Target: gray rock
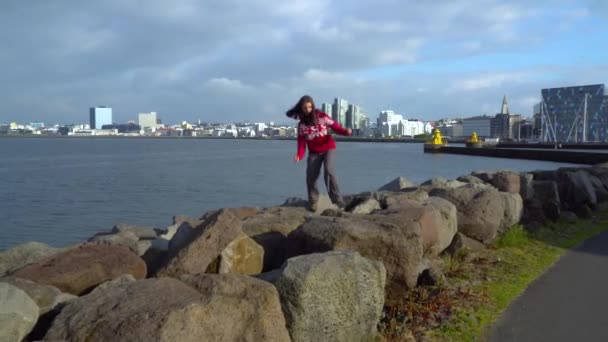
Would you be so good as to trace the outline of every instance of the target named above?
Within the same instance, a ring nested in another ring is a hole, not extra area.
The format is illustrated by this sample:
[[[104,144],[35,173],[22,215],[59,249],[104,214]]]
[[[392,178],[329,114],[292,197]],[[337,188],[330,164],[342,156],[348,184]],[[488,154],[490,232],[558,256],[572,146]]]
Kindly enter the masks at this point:
[[[387,270],[388,276],[386,295],[387,302],[398,303],[407,293],[409,288],[415,288],[418,276],[422,270],[421,263],[424,251],[419,219],[422,215],[430,212],[429,208],[422,209],[416,208],[420,212],[414,217],[408,213],[398,214],[355,216],[350,218],[328,218],[320,217],[312,219],[289,235],[288,242],[288,250],[292,256],[336,250],[349,250],[358,252],[364,257],[382,262]]]
[[[504,192],[500,192],[500,195],[503,201],[504,212],[504,216],[502,222],[498,231],[502,232],[516,224],[517,224],[521,221],[523,214],[523,201],[519,193]]]
[[[480,179],[485,183],[491,183],[492,178],[493,178],[496,173],[496,171],[488,171],[482,170],[472,171],[471,175],[476,177]]]
[[[186,222],[182,222],[178,225],[175,225],[168,227],[167,233],[160,236],[164,239],[169,239],[168,250],[172,252],[176,252],[188,245],[192,240],[196,238],[198,231],[197,229]]]
[[[60,304],[64,303],[73,299],[77,298],[76,296],[62,292],[55,287],[48,285],[40,284],[29,280],[11,277],[0,278],[0,283],[6,283],[15,286],[23,291],[35,302],[39,309],[39,314],[42,315],[52,310]]]
[[[422,186],[426,186],[434,188],[457,188],[466,185],[467,183],[455,180],[448,180],[442,177],[439,177],[428,180],[421,184]]]
[[[450,245],[444,252],[445,253],[451,255],[455,255],[459,251],[464,249],[474,251],[480,250],[486,247],[484,244],[473,239],[471,239],[460,233],[457,233],[454,237]]]
[[[49,256],[62,251],[62,249],[54,248],[42,243],[34,242],[28,242],[14,247],[6,251],[0,252],[0,277],[13,272],[25,266],[38,261],[45,257]]]
[[[429,197],[428,192],[422,189],[416,189],[416,190],[404,192],[394,193],[390,193],[386,194],[384,208],[391,210],[397,210],[404,205],[408,207],[410,201],[422,202],[428,200]]]
[[[350,212],[354,214],[366,215],[371,213],[376,210],[380,210],[381,208],[380,204],[377,200],[370,198],[361,203],[356,205]]]
[[[597,197],[588,173],[582,170],[578,170],[574,172],[565,172],[559,174],[559,186],[561,199],[571,208],[576,210],[576,209],[586,205],[593,208],[597,205]]]
[[[534,171],[532,172],[534,181],[552,181],[557,182],[558,178],[558,171],[556,170],[541,170],[539,171]]]
[[[141,226],[121,223],[117,225],[113,228],[111,232],[115,234],[118,234],[126,232],[130,232],[136,236],[140,239],[155,239],[158,235],[159,230],[155,228],[151,227]]]
[[[422,205],[430,205],[435,211],[432,216],[431,222],[421,222],[421,232],[423,239],[423,243],[425,246],[425,255],[434,257],[438,255],[449,246],[458,229],[458,224],[457,219],[458,215],[457,208],[450,202],[444,199],[437,197],[430,197],[428,202],[426,202]]]
[[[523,200],[526,200],[534,198],[535,194],[534,195],[533,178],[533,174],[525,173],[521,173],[520,178],[520,194]]]
[[[35,302],[23,291],[17,287],[3,281],[0,285],[0,341],[21,341],[30,332],[37,322],[39,315],[39,309]]]
[[[472,184],[463,187],[451,189],[434,189],[429,195],[443,198],[455,205],[458,211],[458,231],[467,236],[485,243],[490,243],[496,238],[504,218],[505,211],[502,197],[498,191],[494,189],[475,189]]]
[[[93,292],[98,291],[102,291],[106,290],[111,287],[118,286],[123,286],[131,283],[136,281],[135,277],[129,274],[124,274],[124,275],[109,281],[107,281],[97,286]]]
[[[324,211],[328,209],[338,209],[338,207],[331,202],[331,200],[327,194],[320,194],[317,203],[317,210],[313,213],[320,215]],[[285,207],[293,207],[308,208],[309,206],[308,201],[300,198],[288,198],[282,206]]]
[[[380,191],[384,191],[397,192],[405,188],[411,187],[415,185],[404,177],[399,177],[395,179],[384,185],[377,190]]]
[[[477,184],[485,184],[484,181],[477,177],[472,175],[465,175],[457,178],[457,180],[464,183]]]
[[[377,335],[377,325],[381,317],[384,300],[384,287],[386,279],[386,271],[381,263],[363,258],[357,253],[346,251],[323,253],[300,256],[288,260],[282,273],[276,282],[276,286],[279,292],[289,332],[293,341],[373,341]]]
[[[559,217],[561,205],[561,201],[557,183],[554,181],[533,181],[532,185],[534,190],[534,199],[526,202],[526,207],[532,209],[532,208],[541,209],[542,217],[546,217],[552,221],[556,221]]]

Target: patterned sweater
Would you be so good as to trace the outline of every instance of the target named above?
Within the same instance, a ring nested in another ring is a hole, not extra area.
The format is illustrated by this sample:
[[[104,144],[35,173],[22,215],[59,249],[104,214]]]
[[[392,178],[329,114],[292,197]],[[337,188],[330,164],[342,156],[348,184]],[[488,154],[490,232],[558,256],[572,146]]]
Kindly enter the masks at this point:
[[[344,128],[325,113],[319,111],[317,112],[318,118],[317,123],[310,126],[305,125],[304,123],[300,122],[298,126],[298,145],[297,154],[299,159],[303,159],[307,145],[310,153],[323,153],[336,148],[336,144],[329,131],[328,132],[328,127],[338,134],[343,135],[349,135],[347,129]]]

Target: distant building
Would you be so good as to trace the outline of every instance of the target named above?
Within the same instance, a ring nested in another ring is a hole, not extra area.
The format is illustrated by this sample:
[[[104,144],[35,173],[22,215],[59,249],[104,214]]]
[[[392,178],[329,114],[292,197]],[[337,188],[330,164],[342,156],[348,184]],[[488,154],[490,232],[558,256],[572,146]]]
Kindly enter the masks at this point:
[[[102,128],[104,130],[115,130],[119,133],[138,133],[140,130],[140,126],[133,123],[129,123],[127,124],[119,124],[103,125]]]
[[[345,127],[347,128],[356,129],[360,129],[361,127],[360,123],[361,117],[361,109],[358,105],[350,104],[347,111],[346,116],[346,123]]]
[[[34,129],[41,129],[45,127],[45,124],[42,122],[31,122],[29,126]]]
[[[339,98],[335,98],[334,101],[332,108],[332,118],[336,121],[342,126],[346,126],[346,113],[348,109],[348,102],[344,99]]]
[[[541,90],[542,99],[540,109],[541,131],[541,141],[576,142],[608,142],[608,99],[604,84],[589,85],[545,89]]]
[[[490,137],[491,129],[491,117],[486,115],[482,116],[467,118],[463,119],[462,122],[463,136],[470,136],[475,131],[480,138],[485,138]]]
[[[455,123],[453,124],[449,124],[436,127],[440,130],[440,131],[443,136],[454,138],[460,138],[464,136],[463,131],[463,124]]]
[[[328,103],[323,103],[321,107],[321,111],[327,114],[328,116],[333,117],[332,112],[333,114],[332,108],[332,104]]]
[[[101,129],[105,125],[110,125],[113,123],[112,118],[112,109],[104,106],[94,107],[90,108],[90,129]]]
[[[491,121],[490,137],[495,138],[499,138],[503,140],[508,139],[512,139],[515,137],[513,128],[516,123],[522,120],[521,115],[515,115],[511,114],[509,110],[508,103],[506,95],[504,95],[502,105],[501,112],[497,114]]]
[[[156,112],[151,112],[149,113],[139,113],[139,119],[138,123],[142,130],[149,129],[155,129],[159,127],[159,120],[158,116]]]

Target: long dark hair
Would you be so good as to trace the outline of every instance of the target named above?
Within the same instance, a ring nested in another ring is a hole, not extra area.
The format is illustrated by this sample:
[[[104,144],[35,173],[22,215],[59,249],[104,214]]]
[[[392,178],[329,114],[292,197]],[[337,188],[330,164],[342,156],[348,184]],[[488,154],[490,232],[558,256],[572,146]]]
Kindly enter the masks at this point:
[[[309,126],[317,122],[318,112],[315,105],[314,101],[311,96],[307,95],[303,95],[300,99],[295,106],[286,112],[286,116],[298,120],[305,125]],[[310,115],[306,115],[302,110],[302,106],[306,103],[312,103],[312,112]]]

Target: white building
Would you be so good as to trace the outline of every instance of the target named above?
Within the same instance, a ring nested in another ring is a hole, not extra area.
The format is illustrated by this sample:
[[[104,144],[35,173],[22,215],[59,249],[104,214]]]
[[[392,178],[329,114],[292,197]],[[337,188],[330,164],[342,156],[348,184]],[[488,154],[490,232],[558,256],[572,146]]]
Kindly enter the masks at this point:
[[[397,134],[399,136],[408,136],[413,137],[417,135],[424,134],[425,130],[425,125],[423,122],[415,120],[401,120],[398,125],[398,129]]]
[[[385,110],[380,113],[377,124],[379,133],[383,136],[389,136],[398,135],[399,124],[404,120],[402,115],[397,114],[391,110]]]
[[[155,131],[159,126],[158,122],[159,122],[157,113],[155,112],[152,112],[148,113],[139,113],[139,118],[138,123],[142,131],[148,129],[152,131]]]

